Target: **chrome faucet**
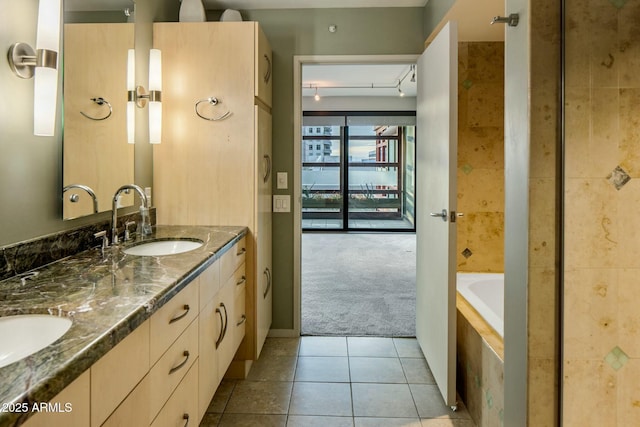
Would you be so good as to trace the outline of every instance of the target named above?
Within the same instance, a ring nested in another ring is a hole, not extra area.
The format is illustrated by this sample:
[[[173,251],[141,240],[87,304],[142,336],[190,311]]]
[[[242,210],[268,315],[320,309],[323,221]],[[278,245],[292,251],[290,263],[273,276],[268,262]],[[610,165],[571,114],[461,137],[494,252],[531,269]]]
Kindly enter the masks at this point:
[[[127,184],[122,186],[115,192],[112,203],[112,245],[117,245],[119,242],[118,236],[117,221],[117,206],[119,198],[121,193],[127,190],[135,190],[138,194],[141,200],[141,207],[148,208],[147,203],[147,198],[142,188],[134,184]]]
[[[93,203],[93,213],[98,213],[98,204],[97,197],[95,193],[89,186],[81,184],[71,184],[63,187],[63,193],[69,190],[74,188],[81,189],[85,191],[89,194],[92,199]],[[79,196],[75,193],[70,196],[70,200],[73,204],[79,200]]]

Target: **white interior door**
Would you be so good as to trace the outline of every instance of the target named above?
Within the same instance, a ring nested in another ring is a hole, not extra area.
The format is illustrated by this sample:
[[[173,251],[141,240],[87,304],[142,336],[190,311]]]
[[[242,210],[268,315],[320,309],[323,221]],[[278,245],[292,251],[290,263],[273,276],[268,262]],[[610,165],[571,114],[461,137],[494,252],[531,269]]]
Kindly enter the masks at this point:
[[[456,180],[457,154],[457,89],[458,71],[457,26],[455,22],[449,22],[420,57],[417,67],[418,76],[417,113],[417,165],[416,169],[417,211],[416,225],[417,239],[417,279],[416,332],[419,343],[432,371],[446,404],[453,407],[456,401],[456,230],[455,216],[457,191]]]

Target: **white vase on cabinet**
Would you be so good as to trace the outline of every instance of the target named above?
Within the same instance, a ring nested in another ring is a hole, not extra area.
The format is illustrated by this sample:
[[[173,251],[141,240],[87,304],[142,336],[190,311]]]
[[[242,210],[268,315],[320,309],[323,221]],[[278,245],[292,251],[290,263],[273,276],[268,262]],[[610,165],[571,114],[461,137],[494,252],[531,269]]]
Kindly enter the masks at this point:
[[[179,22],[206,22],[206,17],[205,10],[201,0],[181,0],[181,4],[179,14]]]

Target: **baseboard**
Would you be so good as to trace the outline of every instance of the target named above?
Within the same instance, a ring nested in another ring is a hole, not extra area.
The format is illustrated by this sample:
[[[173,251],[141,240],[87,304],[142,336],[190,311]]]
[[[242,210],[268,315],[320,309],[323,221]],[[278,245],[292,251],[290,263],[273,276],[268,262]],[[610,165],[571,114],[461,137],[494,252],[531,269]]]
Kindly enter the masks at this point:
[[[296,338],[300,336],[299,332],[293,329],[271,329],[268,334],[268,337],[279,338]]]
[[[253,360],[233,360],[227,371],[224,376],[224,378],[231,379],[246,379],[253,363]]]

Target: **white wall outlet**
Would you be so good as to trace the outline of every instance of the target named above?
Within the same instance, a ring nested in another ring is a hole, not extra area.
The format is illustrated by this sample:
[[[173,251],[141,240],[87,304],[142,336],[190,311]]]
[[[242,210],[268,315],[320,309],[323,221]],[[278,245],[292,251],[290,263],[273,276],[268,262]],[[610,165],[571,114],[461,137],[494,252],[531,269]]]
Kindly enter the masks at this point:
[[[290,212],[290,195],[273,195],[273,212]]]
[[[288,173],[286,172],[277,172],[277,189],[288,189]]]

